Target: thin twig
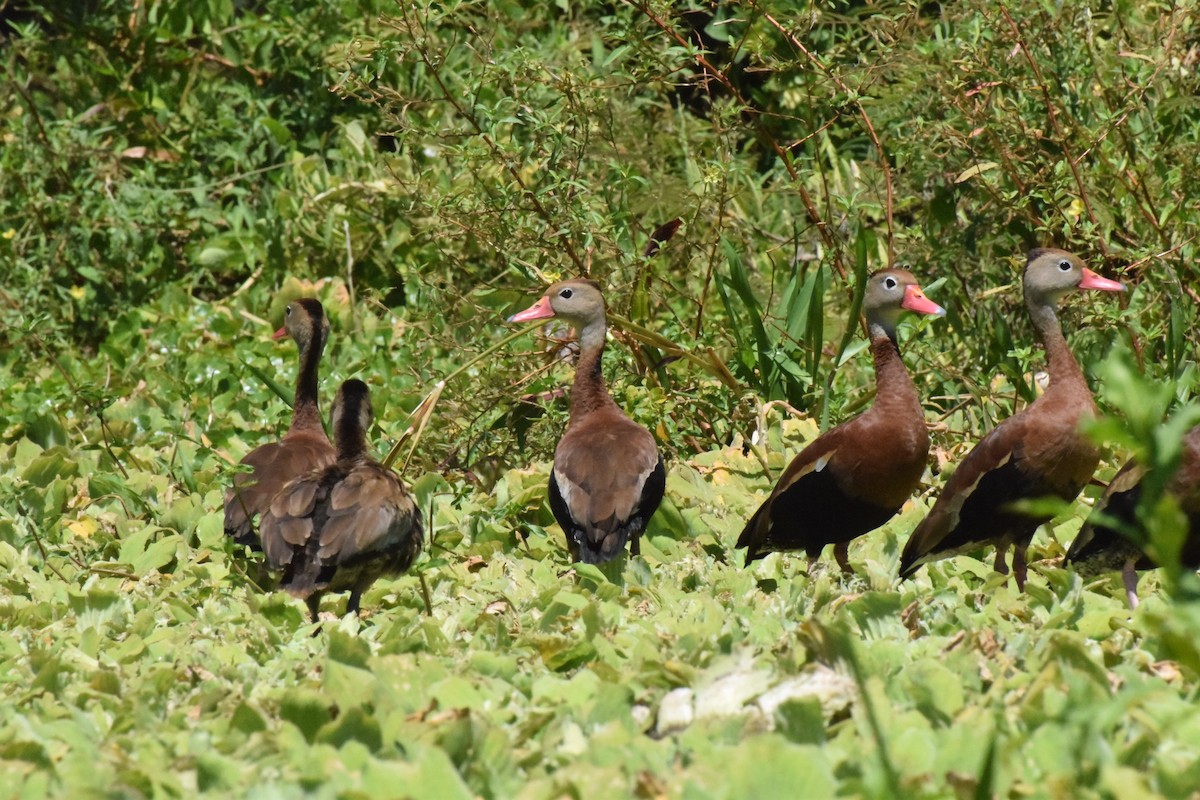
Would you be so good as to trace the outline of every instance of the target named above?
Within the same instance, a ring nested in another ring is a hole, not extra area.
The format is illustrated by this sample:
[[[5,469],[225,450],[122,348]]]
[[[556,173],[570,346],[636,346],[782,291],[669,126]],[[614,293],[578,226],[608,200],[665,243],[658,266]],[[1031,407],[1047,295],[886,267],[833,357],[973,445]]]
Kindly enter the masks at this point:
[[[102,410],[95,411],[100,423],[102,438],[102,443],[106,451],[113,460],[123,477],[128,481],[129,475],[121,461],[116,455],[113,450],[109,438],[109,429]],[[143,466],[134,458],[135,467],[136,465],[140,470]],[[132,454],[127,453],[132,458]]]
[[[793,162],[790,154],[761,122],[761,111],[743,96],[727,75],[713,64],[690,42],[650,8],[646,2],[624,1],[640,11],[678,44],[689,51],[693,60],[705,73],[718,81],[733,97],[741,107],[754,121],[756,131],[778,156],[791,178],[809,217],[832,256],[835,268],[842,279],[846,279],[847,271],[842,259],[842,248],[827,220],[822,217]]]
[[[54,573],[64,583],[68,582],[64,575],[50,562],[48,554],[35,524],[29,523],[28,528],[42,556],[44,565]]]
[[[1048,114],[1048,120],[1074,179],[1080,199],[1084,206],[1091,224],[1098,228],[1099,224],[1076,158],[1072,154],[1067,135],[1059,121],[1055,105],[1044,77],[1037,60],[1026,44],[1023,36],[1005,4],[1001,3],[999,7],[1012,32],[1018,46],[1034,74]],[[1108,258],[1108,249],[1106,237],[1098,236],[1097,243],[1103,255]]]
[[[53,157],[52,163],[62,179],[69,185],[71,184],[71,177],[66,171],[50,137],[37,107],[29,93],[19,80],[14,79],[9,82],[24,101],[37,128],[43,143]]]
[[[418,575],[427,616],[432,617],[433,615],[431,597],[430,592],[424,571],[420,571]]]
[[[343,227],[346,255],[346,276],[349,299],[349,309],[351,320],[351,329],[356,331],[356,303],[353,272],[355,262],[353,254],[349,223],[348,219],[343,219]]]
[[[431,56],[424,37],[419,39],[414,35],[414,46],[430,75],[438,86],[444,98],[454,109],[461,118],[467,121],[516,184],[539,216],[552,232],[560,227],[554,217],[541,202],[536,193],[527,184],[517,166],[503,154],[498,145],[483,129],[476,116],[468,111],[445,84],[439,66]],[[579,274],[588,274],[585,265],[569,239],[564,237],[561,241],[561,245],[577,268]],[[406,22],[412,30],[416,28],[409,18],[409,10],[405,4],[400,4]],[[422,32],[426,29],[421,25]]]
[[[728,186],[726,174],[722,171],[718,195],[719,199],[718,203],[715,230],[708,256],[708,264],[698,303],[697,313],[693,333],[693,338],[698,339],[701,333],[704,314],[706,308],[707,298],[715,270],[717,256],[721,238],[720,230],[728,208],[729,198],[727,190]]]
[[[227,299],[230,299],[246,292],[253,286],[262,274],[265,265],[261,263],[252,273]]]
[[[864,127],[878,154],[879,165],[884,179],[886,192],[885,209],[885,218],[887,230],[887,267],[894,266],[894,187],[887,153],[880,140],[869,115],[859,98],[859,93],[850,89],[838,76],[823,63],[794,35],[772,16],[758,7],[757,0],[751,0],[751,5],[758,9],[768,23],[784,36],[791,45],[803,54],[810,64],[818,69],[853,102],[862,120]]]
[[[87,566],[87,571],[97,574],[124,578],[129,580],[140,581],[141,577],[128,572],[98,567]]]
[[[449,382],[528,331],[528,327],[521,327],[480,353],[474,358],[460,366],[436,384],[434,389],[414,412],[414,421],[397,440],[382,463],[386,466],[390,466],[399,454],[399,449],[411,431],[416,432],[418,436],[431,416],[442,391]],[[413,450],[417,446],[414,441]]]

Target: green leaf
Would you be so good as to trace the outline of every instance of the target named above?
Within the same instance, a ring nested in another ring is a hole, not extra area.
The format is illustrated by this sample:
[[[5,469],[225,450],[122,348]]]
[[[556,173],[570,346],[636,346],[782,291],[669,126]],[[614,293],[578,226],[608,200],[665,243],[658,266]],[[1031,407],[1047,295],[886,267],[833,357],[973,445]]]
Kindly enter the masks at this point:
[[[373,716],[360,707],[354,707],[343,712],[333,721],[323,726],[316,737],[318,741],[340,747],[351,741],[359,742],[373,752],[379,751],[382,746],[382,738],[379,724]]]
[[[821,746],[826,740],[825,722],[820,702],[815,698],[806,698],[798,700],[788,700],[779,705],[775,711],[775,728],[790,741],[796,744]]]
[[[963,707],[965,702],[961,676],[936,661],[926,659],[914,662],[906,666],[903,678],[911,684],[911,694],[919,710],[932,720],[944,723],[949,722]]]
[[[285,692],[280,699],[279,714],[281,719],[294,725],[309,743],[313,743],[320,729],[334,717],[328,702],[322,694],[306,689],[292,689]]]
[[[567,671],[588,663],[597,657],[596,647],[590,642],[584,641],[561,647],[548,646],[542,650],[542,659],[548,669],[555,671]]]
[[[63,450],[57,448],[42,453],[34,458],[22,472],[21,478],[40,488],[46,488],[54,480],[60,478],[72,478],[78,474],[78,465],[73,461],[67,458]]]
[[[281,384],[270,374],[248,361],[244,360],[242,362],[247,369],[260,381],[269,388],[273,393],[290,406],[293,401],[294,392]]]

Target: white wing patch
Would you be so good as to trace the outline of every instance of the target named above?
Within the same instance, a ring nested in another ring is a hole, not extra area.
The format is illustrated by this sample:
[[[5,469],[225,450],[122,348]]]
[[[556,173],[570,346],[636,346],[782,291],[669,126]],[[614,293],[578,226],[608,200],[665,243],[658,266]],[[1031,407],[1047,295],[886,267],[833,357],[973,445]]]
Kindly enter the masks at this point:
[[[564,503],[568,509],[572,510],[576,508],[576,502],[585,494],[582,489],[568,478],[565,472],[559,469],[555,468],[553,472],[560,494]]]

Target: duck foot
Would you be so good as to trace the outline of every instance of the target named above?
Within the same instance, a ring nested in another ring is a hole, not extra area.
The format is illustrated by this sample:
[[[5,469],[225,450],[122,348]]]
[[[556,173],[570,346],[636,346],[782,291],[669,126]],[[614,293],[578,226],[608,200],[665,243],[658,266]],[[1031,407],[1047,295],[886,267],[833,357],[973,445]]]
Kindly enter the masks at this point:
[[[841,568],[843,574],[850,577],[854,574],[848,560],[848,552],[849,542],[842,542],[835,545],[834,552],[835,559]]]

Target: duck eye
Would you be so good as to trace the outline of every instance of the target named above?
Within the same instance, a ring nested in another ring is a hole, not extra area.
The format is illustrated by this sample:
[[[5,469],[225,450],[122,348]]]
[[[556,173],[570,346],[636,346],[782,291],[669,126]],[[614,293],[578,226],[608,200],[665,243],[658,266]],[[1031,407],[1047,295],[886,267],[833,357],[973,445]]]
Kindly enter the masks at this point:
[[[884,281],[885,288],[889,289],[894,289],[897,285],[897,281],[891,277],[887,277]]]
[[[1063,259],[1058,264],[1059,269],[1064,272],[1070,271],[1072,265],[1069,260]]]
[[[560,297],[565,299],[569,299],[573,294],[573,290],[569,289],[564,289],[560,291]]]
[[[289,316],[292,314],[293,310],[293,305],[289,304],[286,308],[285,312],[285,316]]]

